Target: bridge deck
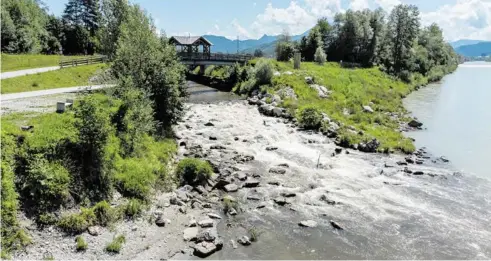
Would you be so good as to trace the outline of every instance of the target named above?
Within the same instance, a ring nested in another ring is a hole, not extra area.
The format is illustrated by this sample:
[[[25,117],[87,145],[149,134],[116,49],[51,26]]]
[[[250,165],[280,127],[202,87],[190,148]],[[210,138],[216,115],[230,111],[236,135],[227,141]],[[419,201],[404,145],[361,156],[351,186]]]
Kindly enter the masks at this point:
[[[184,63],[207,64],[228,64],[237,62],[240,63],[244,63],[253,58],[253,55],[235,54],[230,54],[212,53],[208,54],[204,53],[178,53],[178,55]]]

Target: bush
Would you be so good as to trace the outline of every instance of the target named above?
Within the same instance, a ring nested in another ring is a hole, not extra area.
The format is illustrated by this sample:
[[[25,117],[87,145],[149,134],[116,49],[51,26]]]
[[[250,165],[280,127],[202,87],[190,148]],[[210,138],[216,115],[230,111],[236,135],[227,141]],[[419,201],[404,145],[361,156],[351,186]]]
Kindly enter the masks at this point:
[[[112,208],[111,208],[110,204],[106,201],[101,201],[96,204],[92,209],[93,212],[95,217],[95,223],[96,223],[102,226],[106,226],[118,219],[116,209]]]
[[[119,253],[123,244],[125,243],[125,236],[123,235],[119,235],[113,239],[113,241],[106,246],[106,251],[108,252],[115,253]]]
[[[255,68],[255,73],[256,85],[260,85],[271,84],[271,82],[274,72],[273,67],[270,61],[266,59],[261,59],[256,63]]]
[[[70,214],[62,217],[58,223],[58,225],[64,232],[72,234],[78,234],[83,232],[90,226],[94,224],[96,217],[92,209],[82,208],[80,213],[74,214]]]
[[[143,212],[144,204],[140,200],[136,199],[130,199],[128,203],[125,205],[124,210],[126,217],[133,218],[138,216]]]
[[[314,61],[318,63],[319,64],[323,65],[326,61],[327,58],[325,53],[322,47],[318,47],[314,55]]]
[[[276,59],[279,61],[286,61],[290,60],[293,56],[294,52],[294,47],[292,43],[291,42],[279,41],[281,42],[277,42],[275,50],[276,55]]]
[[[32,159],[29,160],[28,165],[27,174],[23,183],[23,194],[29,201],[36,202],[37,209],[43,212],[57,209],[66,201],[69,196],[69,187],[71,179],[71,176],[67,169],[58,163],[49,162],[40,155],[34,155]]]
[[[299,116],[299,121],[302,126],[306,129],[313,129],[315,130],[320,128],[322,123],[322,119],[323,117],[321,113],[317,108],[311,107],[308,107],[301,109],[298,118]]]
[[[212,175],[213,171],[209,163],[205,161],[199,159],[191,158],[182,159],[178,164],[176,172],[176,176],[180,181],[181,185],[188,184],[193,186],[202,184]]]
[[[76,250],[79,251],[85,251],[87,249],[88,245],[84,238],[81,236],[77,236],[76,239]]]

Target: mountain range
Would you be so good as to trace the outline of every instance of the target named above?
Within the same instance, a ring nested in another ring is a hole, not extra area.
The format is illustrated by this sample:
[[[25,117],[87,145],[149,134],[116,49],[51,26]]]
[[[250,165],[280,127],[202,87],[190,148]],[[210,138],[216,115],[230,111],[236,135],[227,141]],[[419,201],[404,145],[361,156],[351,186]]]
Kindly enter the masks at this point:
[[[229,39],[223,36],[213,35],[204,35],[205,38],[212,42],[212,52],[231,53],[238,53],[236,52],[253,54],[256,49],[262,50],[265,56],[273,56],[278,35],[265,35],[258,39],[234,40]],[[491,41],[468,39],[462,39],[456,41],[450,42],[450,44],[458,54],[468,57],[489,56],[491,55]],[[302,36],[308,36],[309,30],[304,33],[299,35],[292,36],[292,40],[296,41],[300,40]]]

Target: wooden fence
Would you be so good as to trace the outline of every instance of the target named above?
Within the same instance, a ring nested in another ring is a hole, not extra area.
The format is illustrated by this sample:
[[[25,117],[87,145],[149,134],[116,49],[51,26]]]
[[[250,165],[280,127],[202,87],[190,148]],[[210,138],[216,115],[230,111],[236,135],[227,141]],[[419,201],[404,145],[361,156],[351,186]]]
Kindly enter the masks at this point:
[[[106,57],[104,56],[88,56],[90,57],[82,58],[66,59],[62,59],[59,64],[61,68],[69,66],[86,65],[91,64],[102,63],[106,61]]]

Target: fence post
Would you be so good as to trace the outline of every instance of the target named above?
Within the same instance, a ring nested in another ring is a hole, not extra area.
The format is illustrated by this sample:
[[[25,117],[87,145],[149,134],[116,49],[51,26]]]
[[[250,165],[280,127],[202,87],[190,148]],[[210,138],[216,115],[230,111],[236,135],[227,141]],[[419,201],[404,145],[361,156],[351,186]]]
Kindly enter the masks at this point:
[[[300,52],[295,52],[294,55],[294,69],[300,69],[301,57],[301,56]]]

